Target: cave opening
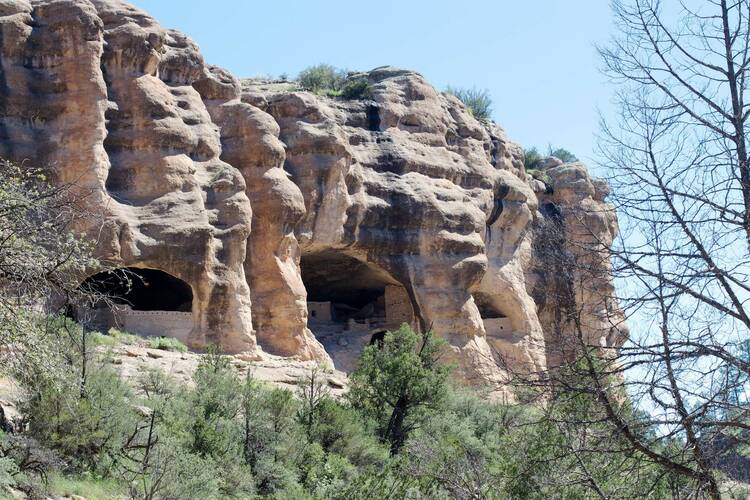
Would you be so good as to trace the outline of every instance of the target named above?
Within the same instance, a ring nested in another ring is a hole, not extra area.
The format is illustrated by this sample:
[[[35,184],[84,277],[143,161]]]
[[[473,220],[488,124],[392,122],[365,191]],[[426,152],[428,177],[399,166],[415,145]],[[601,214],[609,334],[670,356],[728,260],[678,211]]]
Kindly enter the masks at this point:
[[[482,319],[486,334],[491,337],[505,337],[513,331],[511,319],[507,317],[497,305],[490,295],[479,292],[474,292],[473,298]]]
[[[98,273],[88,278],[82,283],[81,288],[86,291],[102,298],[101,302],[110,301],[115,304],[125,305],[134,311],[164,311],[187,312],[192,311],[193,293],[189,284],[163,271],[154,269],[129,267]]]
[[[370,262],[333,250],[303,254],[300,264],[302,279],[307,291],[308,321],[309,328],[331,357],[337,369],[350,372],[355,368],[362,351],[371,343],[380,344],[386,330],[396,329],[403,323],[413,323],[413,308],[405,288],[382,268]]]
[[[395,283],[386,272],[374,265],[338,252],[331,251],[303,255],[300,262],[302,279],[308,294],[308,316],[311,322],[322,321],[345,323],[350,320],[385,320],[385,294],[387,285]]]
[[[497,319],[506,317],[500,309],[494,305],[492,299],[488,295],[481,293],[474,293],[473,295],[475,303],[483,319]]]
[[[374,332],[370,338],[369,345],[377,345],[378,349],[382,349],[383,347],[387,330],[383,329]]]

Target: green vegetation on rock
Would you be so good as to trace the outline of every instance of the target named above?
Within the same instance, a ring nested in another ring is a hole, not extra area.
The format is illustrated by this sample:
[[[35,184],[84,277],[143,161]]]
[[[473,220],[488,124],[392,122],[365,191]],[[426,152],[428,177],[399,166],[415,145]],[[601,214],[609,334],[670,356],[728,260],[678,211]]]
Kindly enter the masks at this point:
[[[148,346],[153,349],[157,349],[178,352],[187,352],[188,349],[186,345],[179,340],[175,338],[165,337],[156,337],[148,339]]]
[[[540,162],[546,157],[555,157],[566,163],[578,161],[578,158],[572,153],[566,149],[561,147],[553,148],[550,144],[544,154],[535,147],[528,148],[524,152],[524,164],[527,172],[535,170]]]
[[[308,90],[317,94],[332,97],[342,97],[348,99],[365,99],[371,97],[372,87],[366,77],[362,76],[348,76],[348,72],[327,64],[319,64],[303,69],[298,76],[298,83],[303,89]]]
[[[492,111],[492,101],[488,89],[466,88],[455,88],[450,86],[446,88],[446,93],[453,95],[462,101],[472,115],[479,120],[490,120]]]

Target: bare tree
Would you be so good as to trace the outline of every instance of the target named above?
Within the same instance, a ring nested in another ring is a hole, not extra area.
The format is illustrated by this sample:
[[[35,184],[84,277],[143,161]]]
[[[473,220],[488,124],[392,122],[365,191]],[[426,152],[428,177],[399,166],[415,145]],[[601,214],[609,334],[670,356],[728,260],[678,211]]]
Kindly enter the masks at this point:
[[[720,498],[723,472],[717,469],[729,455],[741,458],[742,446],[750,443],[750,367],[747,347],[750,340],[750,312],[746,307],[750,294],[750,165],[747,148],[747,124],[750,112],[746,98],[746,79],[750,64],[750,0],[705,0],[697,1],[613,0],[618,35],[601,52],[605,71],[618,86],[616,118],[602,121],[601,154],[613,191],[611,199],[619,215],[621,236],[609,247],[618,293],[609,298],[622,304],[630,329],[630,340],[615,353],[593,344],[579,304],[564,313],[579,347],[564,369],[546,373],[535,384],[555,386],[553,399],[563,394],[587,394],[598,403],[598,411],[617,436],[621,453],[634,453],[691,483],[692,496]],[[596,272],[588,262],[579,263],[573,287],[589,287]]]
[[[85,210],[88,194],[73,184],[53,184],[43,171],[0,159],[0,367],[21,376],[31,368],[44,370],[45,365],[59,357],[50,355],[50,349],[56,349],[56,344],[64,335],[67,343],[74,342],[81,354],[81,387],[85,387],[87,355],[92,348],[88,340],[89,327],[78,328],[55,319],[76,310],[80,323],[87,323],[87,315],[96,303],[108,307],[112,299],[100,290],[80,285],[84,277],[94,271],[106,270],[107,266],[93,257],[94,244],[89,235],[83,235],[83,229],[99,227],[101,215]]]
[[[320,416],[321,406],[331,397],[331,393],[327,383],[326,375],[320,368],[316,366],[307,373],[297,391],[297,395],[301,403],[299,408],[297,417],[299,422],[304,426],[308,440],[312,441],[314,437],[315,426],[318,422]]]

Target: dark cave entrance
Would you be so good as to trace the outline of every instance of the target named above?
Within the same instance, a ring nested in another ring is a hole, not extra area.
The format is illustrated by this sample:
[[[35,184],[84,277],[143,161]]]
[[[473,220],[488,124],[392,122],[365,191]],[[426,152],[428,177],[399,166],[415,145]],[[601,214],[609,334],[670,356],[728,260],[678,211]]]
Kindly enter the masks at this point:
[[[75,308],[70,317],[89,328],[105,333],[114,328],[145,337],[167,337],[176,338],[186,344],[190,342],[190,333],[194,327],[194,318],[192,313],[193,295],[192,289],[188,283],[163,271],[152,269],[128,267],[96,274],[86,279],[79,287],[91,297],[89,305]]]
[[[373,131],[379,131],[381,123],[379,106],[375,104],[370,104],[367,108],[367,112],[368,130]]]
[[[303,255],[300,262],[302,279],[307,291],[309,307],[309,318],[311,322],[326,322],[345,323],[351,320],[359,321],[385,319],[385,297],[386,287],[390,284],[396,284],[385,272],[378,267],[341,253],[331,251]]]
[[[495,337],[502,338],[512,334],[513,330],[511,319],[507,317],[491,298],[491,296],[480,292],[475,292],[473,295],[475,303],[479,311],[485,329],[485,333],[490,337]]]
[[[386,330],[396,329],[403,323],[413,323],[413,309],[406,289],[384,270],[376,265],[333,250],[304,254],[300,262],[302,279],[308,293],[308,327],[331,357],[337,369],[350,373],[356,367],[360,354],[370,344],[381,345]]]
[[[382,349],[387,331],[388,330],[382,329],[373,332],[372,336],[370,338],[369,345],[377,345],[379,349]]]
[[[127,306],[134,311],[165,311],[192,312],[193,293],[189,284],[163,271],[153,269],[128,267],[96,274],[88,278],[82,283],[81,288],[86,291],[102,297],[101,306],[106,301]]]
[[[484,293],[479,292],[473,294],[474,300],[482,318],[485,319],[498,319],[507,317],[493,303],[492,299]]]
[[[323,346],[337,369],[350,373],[356,366],[362,352],[369,344],[382,345],[386,330],[395,330],[405,323],[414,325],[414,311],[407,290],[386,271],[377,265],[336,250],[327,250],[320,252],[311,252],[303,255],[300,261],[302,280],[307,290],[308,327]]]

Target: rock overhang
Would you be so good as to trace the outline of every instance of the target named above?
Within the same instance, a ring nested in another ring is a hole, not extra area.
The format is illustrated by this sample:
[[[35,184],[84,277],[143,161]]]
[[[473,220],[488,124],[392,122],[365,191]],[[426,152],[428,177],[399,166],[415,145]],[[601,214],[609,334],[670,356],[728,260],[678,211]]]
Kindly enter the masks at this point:
[[[535,288],[550,286],[550,267],[535,249],[549,218],[538,207],[551,203],[561,215],[555,219],[564,234],[559,243],[575,251],[570,239],[588,229],[606,243],[616,236],[616,217],[606,202],[607,183],[592,179],[584,165],[551,161],[542,180],[532,180],[523,169],[523,152],[496,124],[477,121],[459,100],[436,90],[417,72],[385,66],[357,74],[371,83],[371,97],[363,100],[324,97],[285,86],[242,82],[223,69],[206,64],[196,45],[184,34],[163,28],[144,12],[117,0],[35,0],[0,4],[0,59],[5,81],[0,93],[1,156],[55,169],[63,180],[79,179],[91,191],[91,207],[107,219],[99,235],[98,254],[114,264],[151,266],[186,280],[195,291],[190,342],[197,346],[217,341],[230,351],[256,351],[327,362],[329,358],[309,324],[300,260],[317,252],[340,252],[381,270],[403,289],[420,325],[448,338],[458,377],[496,389],[512,370],[532,371],[547,365],[565,328],[552,322],[551,304],[534,302]],[[507,318],[508,332],[485,326],[473,295],[480,294]],[[612,326],[592,321],[591,335],[609,339]],[[579,292],[577,297],[595,309],[597,294]],[[607,292],[612,288],[607,274],[593,287]],[[59,82],[51,86],[39,86],[38,81]]]

